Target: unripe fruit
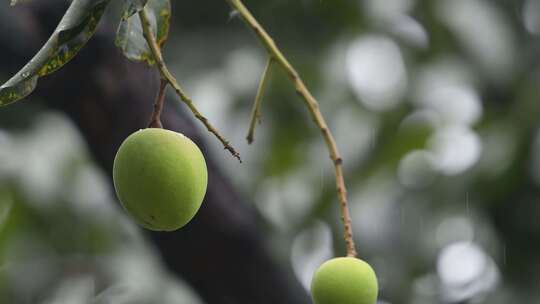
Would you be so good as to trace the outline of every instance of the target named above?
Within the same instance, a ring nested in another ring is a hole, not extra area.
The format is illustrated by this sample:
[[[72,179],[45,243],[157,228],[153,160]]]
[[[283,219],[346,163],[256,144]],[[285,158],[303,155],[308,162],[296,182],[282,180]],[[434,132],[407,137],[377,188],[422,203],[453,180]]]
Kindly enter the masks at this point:
[[[191,220],[199,209],[206,192],[208,175],[205,160],[200,150],[190,139],[179,133],[162,129],[150,128],[135,132],[126,139],[120,147],[114,160],[113,173],[114,184],[118,198],[127,212],[140,224],[145,228],[156,231],[171,231],[181,228]]]
[[[369,264],[359,259],[351,257],[341,257],[332,259],[322,264],[315,273],[312,280],[311,289],[312,298],[314,304],[373,304],[377,303],[378,285],[375,273]]]

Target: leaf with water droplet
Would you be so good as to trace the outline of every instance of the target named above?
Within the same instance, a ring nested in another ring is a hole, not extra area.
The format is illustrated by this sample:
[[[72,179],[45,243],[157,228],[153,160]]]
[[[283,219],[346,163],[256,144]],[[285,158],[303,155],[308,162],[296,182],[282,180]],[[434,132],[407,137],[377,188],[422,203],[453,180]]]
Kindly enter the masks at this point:
[[[116,46],[120,48],[125,56],[130,60],[135,61],[143,61],[150,65],[156,64],[144,36],[139,16],[132,14],[129,18],[121,20],[117,33],[115,42]],[[149,0],[144,8],[147,12],[152,30],[160,47],[165,43],[168,36],[170,23],[171,9],[170,0]],[[126,3],[125,11],[129,10],[129,3],[134,1],[127,0]]]
[[[74,0],[68,9],[54,32],[49,39],[36,55],[16,74],[0,87],[0,107],[19,100],[27,96],[35,89],[39,77],[44,76],[53,72],[60,68],[73,58],[93,35],[106,7],[110,0]]]

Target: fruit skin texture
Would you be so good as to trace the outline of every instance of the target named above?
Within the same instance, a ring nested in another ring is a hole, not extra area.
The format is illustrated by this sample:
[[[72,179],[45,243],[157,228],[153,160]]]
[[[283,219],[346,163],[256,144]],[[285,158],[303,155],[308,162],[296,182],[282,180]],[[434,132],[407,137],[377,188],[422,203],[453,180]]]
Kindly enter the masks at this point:
[[[341,257],[332,259],[322,264],[315,273],[311,285],[311,293],[314,304],[376,304],[377,301],[378,287],[377,279],[374,271],[369,264],[359,259],[351,257]]]
[[[208,174],[205,160],[203,155],[196,144],[182,134],[167,130],[154,128],[148,128],[136,132],[129,136],[121,145],[114,160],[113,171],[114,184],[118,198],[125,209],[138,223],[149,230],[160,231],[174,231],[184,226],[192,219],[199,209],[206,193]]]

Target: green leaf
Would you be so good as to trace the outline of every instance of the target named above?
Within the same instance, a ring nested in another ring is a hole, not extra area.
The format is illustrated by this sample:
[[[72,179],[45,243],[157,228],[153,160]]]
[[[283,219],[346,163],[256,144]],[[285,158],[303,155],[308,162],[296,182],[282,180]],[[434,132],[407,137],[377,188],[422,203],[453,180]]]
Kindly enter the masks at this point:
[[[125,56],[130,60],[135,61],[143,61],[150,65],[154,65],[155,61],[152,55],[149,47],[144,37],[140,20],[138,15],[131,15],[130,17],[121,20],[116,36],[115,43],[122,51]],[[152,30],[160,47],[165,43],[168,36],[169,28],[170,24],[171,8],[170,0],[148,0],[145,9],[149,18]],[[131,1],[127,0],[125,10],[129,10]]]
[[[106,6],[110,0],[74,0],[70,6],[54,32],[49,39],[37,54],[13,77],[0,87],[0,106],[4,106],[19,100],[29,95],[35,88],[37,84],[38,78],[44,76],[53,72],[60,68],[73,58],[93,35]]]
[[[124,12],[122,18],[123,20],[127,20],[127,19],[140,11],[144,8],[148,1],[149,0],[125,0],[125,5]]]

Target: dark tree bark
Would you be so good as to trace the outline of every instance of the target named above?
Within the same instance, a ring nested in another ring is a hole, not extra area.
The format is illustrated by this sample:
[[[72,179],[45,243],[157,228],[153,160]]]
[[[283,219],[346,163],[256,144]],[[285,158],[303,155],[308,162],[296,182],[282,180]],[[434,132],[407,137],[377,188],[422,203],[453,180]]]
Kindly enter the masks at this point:
[[[149,238],[158,249],[167,267],[190,283],[208,304],[284,304],[309,303],[307,295],[288,269],[281,268],[270,256],[265,248],[264,239],[257,227],[257,215],[244,198],[240,197],[228,180],[218,168],[212,158],[207,157],[209,172],[209,186],[205,200],[197,216],[187,227],[173,233],[148,233]],[[35,96],[42,98],[47,106],[64,112],[73,120],[86,140],[95,160],[107,173],[111,174],[114,156],[121,142],[131,133],[147,125],[152,111],[152,103],[157,90],[157,74],[144,65],[129,63],[114,46],[114,26],[103,23],[98,33],[73,61],[56,73],[40,80]],[[14,8],[10,14],[12,19],[0,21],[0,63],[5,73],[14,73],[27,61],[45,40],[55,26],[66,7],[66,1],[34,1],[29,5]],[[165,128],[182,132],[191,138],[200,146],[204,153],[206,149],[203,139],[214,140],[208,133],[200,134],[192,117],[184,112],[178,102],[169,95],[162,118]],[[224,151],[221,161],[236,161]]]

